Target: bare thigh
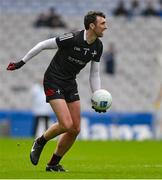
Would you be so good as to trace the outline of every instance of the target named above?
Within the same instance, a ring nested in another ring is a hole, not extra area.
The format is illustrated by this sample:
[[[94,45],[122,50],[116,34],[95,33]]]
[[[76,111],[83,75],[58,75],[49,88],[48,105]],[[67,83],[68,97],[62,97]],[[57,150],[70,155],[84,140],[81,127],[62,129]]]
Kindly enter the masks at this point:
[[[50,102],[49,102],[52,108],[55,113],[59,123],[62,127],[66,129],[70,129],[73,125],[73,121],[71,115],[71,114],[67,105],[66,101],[63,99],[53,99],[55,100],[50,100]]]
[[[68,107],[68,109],[69,109],[73,124],[73,129],[78,132],[80,131],[80,125],[81,117],[80,113],[81,115],[80,110],[80,100],[76,101],[70,103],[67,103]]]

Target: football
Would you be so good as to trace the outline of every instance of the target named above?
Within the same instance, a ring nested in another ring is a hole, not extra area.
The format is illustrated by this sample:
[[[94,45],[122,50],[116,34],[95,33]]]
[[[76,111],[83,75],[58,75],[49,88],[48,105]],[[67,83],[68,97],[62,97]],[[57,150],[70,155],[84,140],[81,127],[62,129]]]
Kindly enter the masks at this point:
[[[112,98],[111,94],[106,90],[104,89],[100,89],[96,91],[93,93],[91,100],[92,104],[92,105],[95,109],[100,110],[107,110],[109,107],[110,109],[110,107],[112,103]]]

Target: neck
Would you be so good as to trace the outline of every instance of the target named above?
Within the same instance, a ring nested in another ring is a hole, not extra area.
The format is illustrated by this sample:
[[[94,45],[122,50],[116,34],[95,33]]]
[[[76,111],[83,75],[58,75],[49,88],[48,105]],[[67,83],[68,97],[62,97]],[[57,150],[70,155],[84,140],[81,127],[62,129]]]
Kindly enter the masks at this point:
[[[88,44],[92,44],[96,39],[97,37],[95,33],[91,30],[86,30],[86,40]]]

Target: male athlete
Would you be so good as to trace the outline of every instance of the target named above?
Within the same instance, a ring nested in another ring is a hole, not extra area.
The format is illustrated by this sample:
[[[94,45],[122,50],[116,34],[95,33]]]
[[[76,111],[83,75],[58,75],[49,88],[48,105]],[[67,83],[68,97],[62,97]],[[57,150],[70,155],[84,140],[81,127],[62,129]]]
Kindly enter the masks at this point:
[[[90,11],[85,15],[84,20],[85,29],[77,32],[72,33],[68,33],[62,36],[56,38],[52,38],[39,43],[33,48],[23,57],[21,61],[17,62],[12,62],[8,65],[7,70],[14,70],[18,69],[24,65],[28,61],[43,50],[48,49],[53,49],[58,48],[58,49],[50,64],[45,73],[44,78],[44,89],[46,97],[46,101],[50,104],[53,110],[57,117],[58,121],[51,126],[41,137],[37,138],[34,142],[31,150],[30,155],[31,162],[35,165],[37,165],[42,151],[45,144],[51,139],[61,134],[56,149],[51,159],[48,163],[46,167],[46,171],[66,171],[59,163],[61,159],[65,154],[71,147],[80,131],[80,99],[78,93],[76,80],[76,76],[80,71],[87,63],[91,61],[90,76],[89,75],[90,85],[93,92],[101,88],[100,82],[99,67],[99,63],[103,48],[102,42],[98,38],[103,36],[103,31],[107,29],[106,24],[105,16],[102,12]],[[103,112],[96,109],[94,109],[98,112]]]

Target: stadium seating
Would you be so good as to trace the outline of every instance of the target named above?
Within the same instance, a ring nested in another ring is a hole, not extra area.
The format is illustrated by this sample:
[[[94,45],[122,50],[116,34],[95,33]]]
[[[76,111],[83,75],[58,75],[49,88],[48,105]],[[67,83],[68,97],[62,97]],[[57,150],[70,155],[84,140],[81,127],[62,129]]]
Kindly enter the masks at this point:
[[[12,72],[5,71],[5,69],[10,60],[14,60],[21,59],[25,54],[29,50],[37,43],[48,38],[62,34],[73,29],[78,29],[83,28],[83,20],[81,15],[91,8],[90,5],[104,9],[104,5],[95,0],[95,3],[86,4],[82,1],[78,1],[78,5],[72,8],[70,7],[69,2],[63,0],[63,5],[60,9],[59,5],[60,1],[52,1],[48,0],[47,3],[44,3],[45,7],[40,6],[41,1],[28,1],[30,8],[26,1],[15,0],[12,11],[8,10],[12,2],[8,0],[6,1],[1,1],[0,9],[3,13],[0,17],[1,26],[0,27],[0,42],[3,42],[0,49],[0,67],[0,92],[1,96],[0,105],[0,109],[31,109],[32,100],[30,96],[30,89],[35,81],[39,78],[43,78],[43,75],[55,52],[55,50],[44,51],[35,57],[30,61],[20,70]],[[151,18],[147,19],[141,18],[137,18],[132,21],[122,18],[116,18],[110,17],[108,20],[108,29],[103,40],[105,50],[110,42],[114,43],[117,50],[117,73],[112,77],[104,72],[104,62],[101,60],[101,73],[102,87],[110,91],[113,97],[113,104],[111,110],[116,111],[153,111],[153,105],[152,105],[160,85],[159,82],[161,79],[160,68],[157,59],[159,53],[162,49],[161,44],[162,24],[159,18]],[[63,17],[68,25],[68,29],[54,29],[54,30],[45,28],[35,29],[32,25],[38,14],[42,9],[50,7],[52,5],[56,6],[61,14],[64,9],[66,16]],[[79,88],[81,99],[82,110],[87,111],[91,110],[90,103],[91,92],[89,86],[87,86],[89,78],[89,64],[78,76]],[[111,1],[109,8],[113,8],[116,1]],[[16,8],[22,7],[19,13],[15,13]],[[103,0],[105,4],[107,0]],[[82,6],[82,10],[78,11]],[[75,13],[75,17],[71,16]],[[36,13],[31,14],[33,11]],[[6,13],[4,10],[6,7]],[[106,10],[108,13],[109,9]]]
[[[119,1],[119,0],[93,0],[81,0],[83,1],[77,0],[45,0],[47,1],[39,0],[34,1],[32,0],[1,0],[0,3],[0,11],[3,12],[10,12],[31,13],[36,13],[44,11],[46,11],[49,7],[54,6],[60,14],[64,14],[64,16],[69,16],[84,15],[87,11],[92,10],[101,10],[105,12],[107,14],[111,14],[113,8],[114,9]],[[145,7],[148,0],[140,0],[140,4],[141,8]],[[131,7],[130,6],[130,0],[122,0],[124,1],[127,8]],[[152,0],[155,5],[156,9],[158,6],[158,0]]]

